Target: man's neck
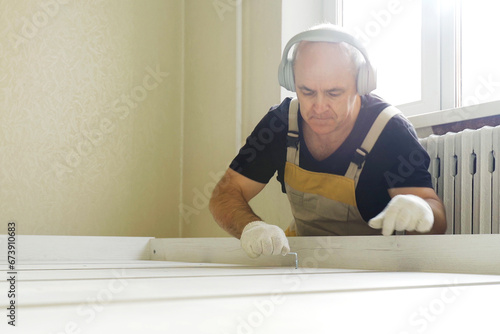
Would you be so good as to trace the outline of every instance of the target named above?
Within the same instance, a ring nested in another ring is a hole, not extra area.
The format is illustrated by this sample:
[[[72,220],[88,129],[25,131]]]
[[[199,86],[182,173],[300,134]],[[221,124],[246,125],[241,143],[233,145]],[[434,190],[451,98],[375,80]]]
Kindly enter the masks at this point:
[[[316,133],[308,126],[306,122],[303,122],[304,139],[309,150],[315,159],[319,161],[324,160],[338,149],[350,134],[358,117],[361,105],[359,96],[358,96],[355,107],[349,116],[331,132],[321,135]]]

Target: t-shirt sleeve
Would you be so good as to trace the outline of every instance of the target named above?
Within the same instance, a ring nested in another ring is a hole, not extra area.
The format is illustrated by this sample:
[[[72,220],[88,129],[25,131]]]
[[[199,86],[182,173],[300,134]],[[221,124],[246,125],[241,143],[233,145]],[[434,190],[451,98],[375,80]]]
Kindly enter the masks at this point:
[[[407,187],[432,187],[431,175],[428,171],[430,160],[429,155],[420,143],[413,127],[403,116],[397,115],[388,123],[374,149],[381,153],[380,156],[385,161],[380,163],[385,167],[382,171],[383,181],[387,189]]]
[[[284,164],[286,151],[287,114],[288,110],[289,98],[280,105],[272,108],[263,118],[247,138],[245,143],[231,163],[229,167],[244,176],[261,183],[268,183],[275,173]]]

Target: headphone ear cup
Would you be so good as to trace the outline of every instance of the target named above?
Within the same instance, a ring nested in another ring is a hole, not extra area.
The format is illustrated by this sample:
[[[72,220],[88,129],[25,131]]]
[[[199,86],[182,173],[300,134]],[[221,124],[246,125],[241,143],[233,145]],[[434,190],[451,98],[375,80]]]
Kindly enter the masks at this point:
[[[367,88],[369,93],[377,88],[377,73],[375,68],[370,65],[369,67],[368,65],[368,73],[369,77],[367,81],[368,85],[369,86]]]
[[[368,70],[365,62],[364,64],[360,65],[357,77],[357,91],[360,96],[365,95],[369,92],[367,90],[369,77],[368,76]]]
[[[284,88],[285,88],[290,91],[295,92],[295,87],[293,69],[293,65],[291,61],[287,61],[284,67],[284,78],[285,82]]]
[[[359,66],[359,71],[357,77],[357,90],[359,95],[365,95],[373,91],[376,87],[376,72],[369,64],[365,63]]]

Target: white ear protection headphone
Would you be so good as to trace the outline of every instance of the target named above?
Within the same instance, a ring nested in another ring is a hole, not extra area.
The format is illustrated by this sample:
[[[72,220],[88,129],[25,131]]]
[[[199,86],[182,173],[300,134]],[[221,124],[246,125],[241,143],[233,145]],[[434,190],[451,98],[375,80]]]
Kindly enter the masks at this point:
[[[289,41],[285,47],[280,65],[278,71],[278,78],[280,85],[290,91],[295,92],[295,88],[292,58],[288,57],[291,47],[302,41],[325,42],[339,43],[344,42],[349,44],[356,48],[363,55],[365,62],[359,68],[357,76],[357,91],[359,95],[364,95],[369,93],[376,88],[376,72],[369,61],[367,53],[364,47],[356,38],[339,27],[323,27],[302,32],[296,35]]]

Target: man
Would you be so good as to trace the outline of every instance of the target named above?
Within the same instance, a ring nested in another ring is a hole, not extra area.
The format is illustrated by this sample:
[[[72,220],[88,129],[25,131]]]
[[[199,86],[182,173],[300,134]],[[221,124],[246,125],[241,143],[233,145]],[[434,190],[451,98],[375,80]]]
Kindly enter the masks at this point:
[[[285,48],[279,71],[280,85],[297,92],[297,100],[285,99],[279,106],[273,107],[257,126],[215,189],[210,202],[210,209],[217,223],[230,234],[240,239],[242,248],[251,256],[286,254],[290,250],[285,232],[277,226],[265,223],[252,210],[247,203],[262,190],[276,171],[283,190],[289,198],[295,222],[287,231],[288,235],[390,235],[397,231],[412,233],[445,233],[446,221],[443,205],[433,189],[428,171],[429,157],[418,141],[413,127],[399,112],[377,96],[368,93],[375,88],[375,73],[361,44],[346,32],[332,25],[321,25],[294,37]],[[295,45],[292,61],[288,60],[288,50]]]

